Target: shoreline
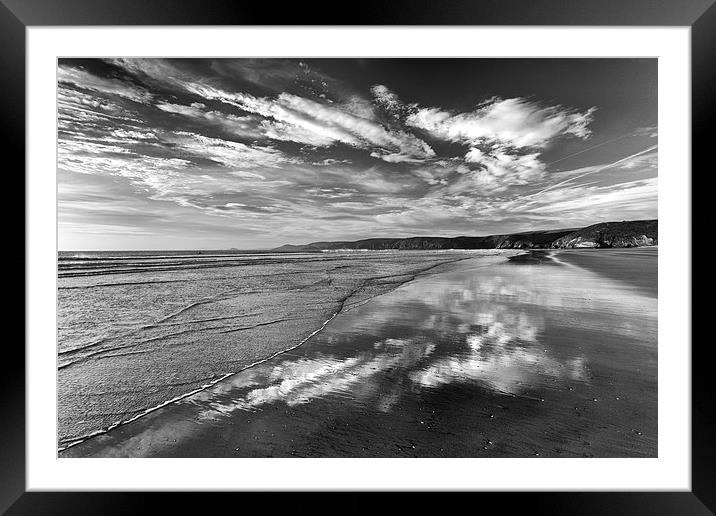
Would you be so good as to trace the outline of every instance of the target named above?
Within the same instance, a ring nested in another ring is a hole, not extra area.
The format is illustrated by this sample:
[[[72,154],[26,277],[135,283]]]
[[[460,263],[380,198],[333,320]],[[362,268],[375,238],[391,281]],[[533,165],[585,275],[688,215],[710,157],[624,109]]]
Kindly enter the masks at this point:
[[[276,352],[247,365],[235,371],[227,373],[197,388],[162,402],[155,406],[146,409],[142,412],[130,418],[112,423],[107,427],[77,439],[57,448],[58,455],[99,436],[105,435],[123,426],[134,422],[161,409],[207,390],[236,375],[272,360],[281,355],[297,349],[325,329],[328,324],[339,315],[351,311],[376,298],[389,293],[402,286],[426,274],[436,274],[441,271],[431,272],[442,267],[447,267],[463,261],[476,258],[472,255],[444,261],[404,274],[389,276],[364,278],[359,286],[354,289],[346,296],[338,301],[338,307],[320,326],[293,346]],[[400,278],[407,275],[407,279],[381,284],[380,291],[362,300],[360,295],[375,285],[366,284],[372,280],[381,279]],[[349,300],[355,296],[359,300],[349,305]],[[72,364],[58,365],[58,371]],[[494,253],[501,256],[509,254],[509,249],[506,253]],[[169,317],[175,316],[176,312],[169,315]]]
[[[238,371],[229,373],[201,387],[151,408],[140,414],[128,420],[118,422],[108,428],[96,432],[66,446],[57,448],[58,453],[62,452],[68,449],[81,444],[99,435],[107,434],[116,428],[133,422],[145,416],[163,408],[171,404],[182,400],[204,391],[237,374],[256,366],[269,361],[280,355],[291,351],[299,347],[323,330],[330,321],[340,314],[339,310],[330,317],[316,330],[293,347],[277,352],[270,356],[255,362]]]
[[[59,453],[60,457],[89,456],[168,456],[197,457],[246,456],[520,456],[533,455],[491,436],[492,414],[507,425],[500,433],[534,432],[533,426],[523,426],[547,406],[558,408],[560,399],[578,396],[576,410],[552,416],[569,423],[575,415],[589,418],[574,420],[580,424],[595,416],[598,406],[590,400],[597,395],[589,387],[583,358],[574,355],[561,334],[547,362],[535,349],[536,365],[526,361],[508,347],[503,350],[535,382],[544,374],[548,381],[538,389],[505,384],[514,370],[499,359],[487,377],[484,367],[494,362],[486,343],[453,356],[451,349],[460,342],[441,337],[443,330],[428,339],[416,335],[409,346],[400,332],[413,334],[413,323],[385,326],[389,319],[415,318],[414,309],[400,304],[432,299],[431,289],[447,281],[460,290],[462,284],[489,297],[479,305],[482,309],[499,308],[490,296],[499,294],[501,287],[494,291],[461,279],[479,274],[485,282],[494,266],[501,276],[515,272],[518,278],[531,278],[530,266],[491,264],[460,260],[434,266],[438,273],[421,274],[380,295],[339,313],[312,339],[249,369],[232,374],[209,388]],[[617,456],[650,456],[651,444],[641,451],[637,440],[652,443],[654,429],[647,425],[636,432],[624,431],[618,442],[630,443],[627,448],[615,448],[610,438],[598,447],[561,443],[562,452],[543,450],[536,440],[531,446],[550,456],[579,456],[590,451],[600,457],[610,449],[621,449]],[[466,424],[480,430],[480,446],[465,443],[454,448],[455,432],[464,433]],[[647,410],[622,402],[623,408],[602,406],[621,415],[607,425],[627,425],[630,412]],[[477,378],[494,378],[494,387],[486,392],[483,384],[464,383],[474,364],[484,363]],[[569,376],[559,381],[574,385],[552,393],[553,376],[566,366]],[[538,334],[521,326],[513,328],[519,339],[535,339]],[[518,306],[504,313],[505,323],[525,309]],[[416,323],[425,324],[436,314],[430,308]],[[421,373],[425,360],[437,367],[433,373]],[[561,274],[575,274],[571,268],[549,266]],[[518,319],[544,325],[527,312]],[[342,428],[351,428],[351,439],[346,442]],[[595,275],[593,287],[609,281]],[[624,310],[615,310],[609,317],[620,319]],[[429,448],[436,436],[443,447]],[[621,339],[635,340],[641,337],[627,333]],[[590,343],[594,337],[584,334],[579,340]],[[594,356],[601,368],[605,366],[600,354]],[[616,298],[621,303],[634,304],[627,298]],[[437,411],[444,412],[439,420],[433,420]],[[440,359],[442,347],[450,354]],[[456,323],[450,323],[445,331],[453,330]],[[467,362],[457,358],[467,352]],[[435,412],[424,413],[425,404]],[[589,427],[588,433],[604,434]],[[377,341],[371,335],[388,336]],[[524,288],[524,279],[514,285]],[[588,346],[583,353],[595,353]],[[622,400],[634,401],[620,393]],[[455,423],[444,426],[459,415]],[[604,302],[612,300],[607,292]],[[409,416],[416,411],[424,415]]]

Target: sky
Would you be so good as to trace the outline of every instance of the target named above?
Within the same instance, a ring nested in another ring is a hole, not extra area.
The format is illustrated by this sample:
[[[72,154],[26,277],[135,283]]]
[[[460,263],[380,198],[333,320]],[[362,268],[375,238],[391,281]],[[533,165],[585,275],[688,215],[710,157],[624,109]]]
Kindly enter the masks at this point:
[[[60,250],[198,249],[266,249],[288,244],[383,237],[487,235],[546,229],[577,228],[600,222],[657,218],[657,61],[653,59],[225,59],[60,59],[58,63],[58,237]]]

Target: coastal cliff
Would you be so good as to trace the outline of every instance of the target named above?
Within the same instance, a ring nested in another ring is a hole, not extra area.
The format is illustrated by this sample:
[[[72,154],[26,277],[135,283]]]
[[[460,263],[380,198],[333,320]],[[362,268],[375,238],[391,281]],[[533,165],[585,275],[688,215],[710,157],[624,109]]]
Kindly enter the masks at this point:
[[[658,220],[653,220],[640,221],[611,222],[596,224],[568,234],[556,240],[551,244],[551,248],[624,248],[656,245],[658,240]]]
[[[317,252],[335,250],[436,250],[459,249],[531,249],[560,248],[607,248],[648,246],[657,244],[658,236],[658,220],[643,220],[600,223],[583,228],[528,232],[474,237],[464,236],[448,238],[444,237],[377,238],[352,241],[315,242],[303,245],[284,245],[273,250],[277,252]]]

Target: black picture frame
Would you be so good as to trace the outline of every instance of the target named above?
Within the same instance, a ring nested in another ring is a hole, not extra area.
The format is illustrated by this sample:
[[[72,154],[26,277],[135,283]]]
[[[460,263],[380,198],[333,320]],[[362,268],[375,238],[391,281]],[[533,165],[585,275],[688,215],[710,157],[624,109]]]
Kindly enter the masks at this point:
[[[25,53],[25,30],[31,26],[132,25],[454,25],[691,26],[692,118],[692,168],[705,174],[713,168],[710,157],[716,114],[716,7],[713,0],[503,0],[476,1],[462,0],[394,0],[390,2],[365,1],[341,15],[336,2],[314,1],[309,5],[297,2],[278,7],[275,3],[220,0],[0,0],[0,115],[5,133],[4,150],[17,159],[13,175],[20,177],[25,165]],[[716,509],[716,463],[714,393],[709,357],[710,341],[692,338],[692,343],[671,343],[691,347],[692,365],[692,488],[691,492],[478,493],[460,494],[449,503],[460,504],[465,496],[477,497],[480,505],[498,503],[502,511],[520,508],[539,514],[713,514]],[[7,359],[0,383],[0,511],[9,514],[121,514],[153,512],[150,501],[158,503],[168,511],[171,506],[180,506],[185,510],[215,506],[228,496],[240,496],[244,508],[262,499],[266,494],[230,493],[171,493],[167,494],[129,493],[25,492],[25,352],[9,338],[5,346],[16,345],[16,356]],[[352,494],[341,503],[350,512],[365,512],[374,506],[373,495]],[[318,493],[293,494],[291,503],[316,508]],[[410,499],[426,510],[439,501],[415,492]]]

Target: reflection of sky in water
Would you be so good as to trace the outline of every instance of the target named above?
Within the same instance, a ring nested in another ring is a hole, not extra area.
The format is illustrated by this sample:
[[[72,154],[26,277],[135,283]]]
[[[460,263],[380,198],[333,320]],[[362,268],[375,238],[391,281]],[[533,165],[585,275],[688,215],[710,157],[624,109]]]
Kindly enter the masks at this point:
[[[601,332],[611,338],[628,337],[654,343],[656,339],[656,299],[636,293],[628,286],[576,267],[494,265],[488,268],[475,267],[464,271],[424,277],[336,319],[315,341],[306,345],[304,357],[291,359],[284,356],[245,372],[197,396],[196,402],[206,408],[199,419],[207,420],[239,410],[252,411],[276,402],[298,407],[320,397],[329,396],[386,413],[406,394],[415,395],[452,384],[473,384],[490,391],[522,396],[535,389],[558,387],[566,382],[589,382],[589,361],[579,346],[562,342],[558,347],[547,338],[549,326],[564,336],[577,329]],[[334,352],[324,354],[311,353],[312,348]]]
[[[280,400],[290,406],[294,406],[310,402],[314,398],[328,394],[354,399],[360,402],[375,401],[378,407],[387,410],[392,404],[391,399],[397,399],[397,393],[383,391],[378,383],[368,381],[373,376],[393,370],[411,370],[421,361],[435,350],[435,344],[417,342],[409,340],[388,339],[375,343],[373,351],[361,353],[357,356],[341,359],[332,356],[309,359],[304,358],[291,361],[285,361],[275,366],[261,376],[262,384],[267,381],[269,385],[252,389],[232,403],[210,403],[212,409],[221,414],[228,414],[237,409],[251,410]],[[203,417],[212,417],[211,410]]]

